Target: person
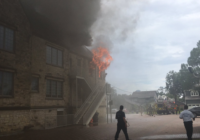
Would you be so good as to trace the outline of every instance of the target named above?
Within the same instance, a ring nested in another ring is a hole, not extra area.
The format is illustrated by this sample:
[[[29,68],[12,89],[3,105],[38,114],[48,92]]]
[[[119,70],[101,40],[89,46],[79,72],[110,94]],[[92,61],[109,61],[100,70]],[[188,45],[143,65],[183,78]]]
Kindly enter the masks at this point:
[[[116,119],[118,120],[117,127],[117,131],[115,135],[115,140],[117,140],[119,136],[119,134],[121,130],[121,128],[125,136],[126,140],[130,140],[129,139],[127,131],[127,125],[125,117],[125,113],[123,112],[123,108],[124,108],[121,104],[120,109],[117,113],[116,111]]]
[[[174,114],[175,114],[177,110],[176,109],[176,105],[174,108]]]
[[[180,110],[178,105],[177,107],[177,111],[179,115],[180,114]]]
[[[142,117],[143,110],[142,106],[140,106],[140,111]]]
[[[151,113],[152,109],[150,104],[148,108],[148,113],[147,114],[151,116],[152,112]]]
[[[186,131],[188,139],[188,140],[192,140],[193,128],[193,126],[192,117],[194,121],[195,119],[195,118],[193,114],[188,109],[187,111],[188,107],[186,104],[184,107],[184,111],[181,112],[179,118],[182,119],[183,119],[184,124]]]

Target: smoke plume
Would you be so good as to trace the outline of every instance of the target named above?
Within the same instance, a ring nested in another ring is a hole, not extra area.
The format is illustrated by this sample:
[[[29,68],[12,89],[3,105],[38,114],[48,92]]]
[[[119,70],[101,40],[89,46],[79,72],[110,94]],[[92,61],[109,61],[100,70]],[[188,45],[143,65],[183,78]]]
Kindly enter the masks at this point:
[[[101,9],[98,15],[98,18],[93,25],[91,29],[91,33],[93,38],[93,42],[92,47],[95,48],[100,46],[108,48],[110,51],[114,46],[114,41],[120,42],[122,43],[128,39],[126,38],[130,38],[130,35],[133,36],[137,23],[139,19],[140,13],[145,2],[145,0],[123,0],[125,1],[119,0],[102,0],[101,3]]]

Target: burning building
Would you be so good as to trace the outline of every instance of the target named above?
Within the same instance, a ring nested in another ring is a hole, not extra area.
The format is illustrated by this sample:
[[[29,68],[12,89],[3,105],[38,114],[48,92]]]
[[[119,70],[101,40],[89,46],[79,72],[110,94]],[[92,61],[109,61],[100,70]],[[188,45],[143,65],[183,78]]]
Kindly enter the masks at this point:
[[[0,133],[16,131],[29,127],[46,128],[51,128],[73,124],[83,124],[87,125],[95,113],[99,112],[99,118],[106,116],[106,104],[104,91],[105,79],[106,76],[105,69],[100,67],[95,63],[91,66],[94,54],[85,47],[91,39],[88,32],[90,26],[95,19],[95,15],[97,12],[99,1],[93,2],[89,1],[91,6],[86,8],[88,0],[81,2],[74,7],[84,11],[73,13],[71,7],[80,1],[70,1],[60,0],[59,2],[52,0],[45,1],[35,0],[0,0],[0,77]],[[53,14],[51,8],[55,8]]]

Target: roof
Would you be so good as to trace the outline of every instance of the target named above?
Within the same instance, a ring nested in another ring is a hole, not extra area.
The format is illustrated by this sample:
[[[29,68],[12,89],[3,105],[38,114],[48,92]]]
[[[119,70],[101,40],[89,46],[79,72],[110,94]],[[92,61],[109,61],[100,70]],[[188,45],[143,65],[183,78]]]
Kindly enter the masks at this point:
[[[155,96],[156,95],[156,91],[140,91],[138,92],[137,90],[135,93],[134,91],[130,97],[131,98],[150,98]]]
[[[93,55],[92,53],[87,47],[83,46],[81,47],[79,47],[69,48],[70,51],[76,54],[87,58],[92,59]]]

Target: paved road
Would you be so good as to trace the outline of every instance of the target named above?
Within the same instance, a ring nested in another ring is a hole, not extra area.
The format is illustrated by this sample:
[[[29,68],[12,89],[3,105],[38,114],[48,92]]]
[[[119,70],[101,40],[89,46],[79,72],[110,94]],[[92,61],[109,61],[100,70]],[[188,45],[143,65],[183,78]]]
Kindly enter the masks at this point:
[[[116,122],[111,123],[113,124],[103,124],[96,126],[91,127],[75,126],[65,127],[46,130],[34,130],[28,131],[22,134],[19,134],[14,136],[0,137],[1,140],[113,140],[116,130]],[[130,139],[134,140],[143,137],[148,137],[156,135],[181,134],[185,134],[185,128],[184,128],[182,120],[181,119],[180,120],[178,115],[164,115],[156,116],[154,117],[145,115],[141,116],[137,114],[129,114],[131,115],[127,115],[128,122],[130,123],[130,127],[128,127],[128,132]],[[196,119],[193,123],[194,129],[194,133],[200,133],[200,118],[196,118]],[[119,140],[125,140],[123,133],[122,131],[120,134]]]

